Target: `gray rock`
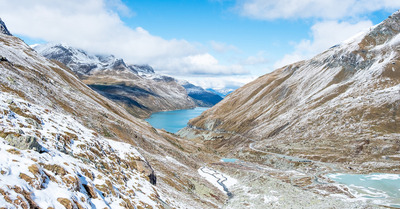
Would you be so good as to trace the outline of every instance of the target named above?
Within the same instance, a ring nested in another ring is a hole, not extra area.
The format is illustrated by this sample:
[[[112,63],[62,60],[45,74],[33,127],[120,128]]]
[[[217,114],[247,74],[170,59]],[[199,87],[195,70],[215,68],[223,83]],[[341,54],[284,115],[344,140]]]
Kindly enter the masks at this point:
[[[31,125],[36,129],[42,130],[42,125],[40,124],[35,120],[31,118],[27,118],[25,119],[26,123],[27,123]]]
[[[10,145],[15,147],[19,149],[30,149],[38,152],[42,151],[42,147],[43,148],[38,142],[36,137],[32,136],[20,136],[16,134],[10,134],[4,139],[9,142]]]
[[[0,17],[0,33],[7,35],[11,35],[10,36],[12,35],[8,30],[5,24],[1,19]]]
[[[7,99],[6,102],[8,104],[13,104],[15,102],[11,99]]]
[[[140,173],[142,173],[149,178],[150,179],[148,179],[151,184],[156,185],[156,176],[153,169],[152,168],[149,163],[144,161],[138,160],[136,161],[137,169]]]

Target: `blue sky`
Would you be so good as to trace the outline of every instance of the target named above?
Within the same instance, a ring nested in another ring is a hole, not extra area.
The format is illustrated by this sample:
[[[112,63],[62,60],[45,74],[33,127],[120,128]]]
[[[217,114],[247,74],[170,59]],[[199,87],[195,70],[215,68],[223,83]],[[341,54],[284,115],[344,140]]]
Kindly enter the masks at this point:
[[[132,64],[151,64],[158,72],[190,81],[206,88],[236,88],[252,80],[277,68],[296,61],[307,59],[344,40],[384,20],[392,13],[400,8],[400,1],[386,0],[280,0],[176,0],[165,1],[145,0],[136,1],[120,0],[55,0],[51,1],[45,0],[0,0],[0,16],[6,23],[11,32],[25,40],[29,44],[48,42],[64,43],[96,53],[113,54]]]

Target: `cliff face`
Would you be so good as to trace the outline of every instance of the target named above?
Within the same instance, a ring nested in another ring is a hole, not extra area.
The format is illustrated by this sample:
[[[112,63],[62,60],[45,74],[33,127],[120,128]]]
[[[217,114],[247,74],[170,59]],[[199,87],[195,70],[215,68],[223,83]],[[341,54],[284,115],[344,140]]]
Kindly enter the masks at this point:
[[[198,117],[190,121],[189,127],[180,133],[193,138],[197,137],[208,140],[223,151],[239,149],[244,146],[243,142],[257,141],[253,145],[260,150],[282,153],[321,161],[342,162],[358,162],[362,169],[372,166],[377,169],[392,170],[400,159],[400,109],[400,12],[396,12],[385,21],[366,32],[326,51],[309,60],[303,61],[286,66],[261,77],[230,94],[221,102]]]
[[[208,157],[197,150],[199,145],[192,143],[182,143],[181,139],[164,132],[156,130],[144,121],[134,117],[118,105],[97,93],[78,79],[71,70],[59,62],[46,59],[28,46],[19,38],[0,33],[0,154],[1,158],[0,169],[0,205],[10,208],[18,207],[27,208],[91,208],[95,207],[100,208],[108,207],[117,208],[173,207],[180,208],[218,208],[226,198],[223,193],[218,191],[197,173],[201,160]],[[203,188],[200,194],[196,188]]]

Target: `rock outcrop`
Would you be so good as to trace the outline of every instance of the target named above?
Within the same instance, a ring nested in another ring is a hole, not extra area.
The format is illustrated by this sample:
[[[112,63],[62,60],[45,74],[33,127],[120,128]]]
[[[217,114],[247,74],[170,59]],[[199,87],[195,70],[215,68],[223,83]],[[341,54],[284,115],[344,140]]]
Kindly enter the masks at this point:
[[[0,17],[0,33],[11,36],[12,35],[8,30],[5,24]]]
[[[5,138],[6,141],[8,141],[10,145],[15,147],[19,149],[29,149],[39,152],[43,151],[42,150],[42,146],[38,143],[38,139],[36,137],[32,136],[23,135],[21,136],[18,134],[8,134]]]

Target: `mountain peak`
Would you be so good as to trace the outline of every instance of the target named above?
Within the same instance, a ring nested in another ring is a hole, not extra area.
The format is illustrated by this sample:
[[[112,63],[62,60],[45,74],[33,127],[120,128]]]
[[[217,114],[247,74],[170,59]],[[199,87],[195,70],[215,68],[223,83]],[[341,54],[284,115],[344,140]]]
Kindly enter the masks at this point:
[[[8,30],[5,24],[0,17],[0,33],[8,35],[12,36],[10,35],[12,35]]]

